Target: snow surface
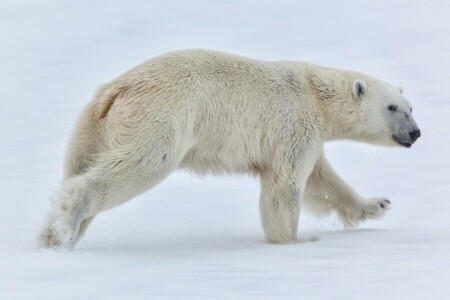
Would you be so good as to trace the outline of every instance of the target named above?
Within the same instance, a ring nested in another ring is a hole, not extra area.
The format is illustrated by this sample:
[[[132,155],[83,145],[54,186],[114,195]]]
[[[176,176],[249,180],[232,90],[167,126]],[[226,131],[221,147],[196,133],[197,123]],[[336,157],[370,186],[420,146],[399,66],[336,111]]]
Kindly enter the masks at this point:
[[[0,299],[221,299],[450,299],[450,158],[449,124],[450,106],[448,91],[450,75],[450,2],[437,0],[341,1],[104,1],[4,1],[0,2],[0,137]],[[78,112],[92,96],[96,87],[144,60],[165,52],[184,48],[210,48],[263,59],[296,59],[341,68],[356,69],[404,87],[406,96],[414,105],[414,115],[424,135],[411,149],[389,149],[348,142],[329,143],[326,154],[340,174],[363,195],[388,197],[394,205],[384,219],[364,223],[358,230],[344,231],[334,218],[316,219],[306,214],[301,217],[300,236],[318,235],[321,239],[313,244],[273,245],[265,243],[258,215],[259,182],[247,177],[217,177],[197,178],[184,173],[174,174],[155,189],[120,207],[99,215],[80,244],[73,252],[36,250],[34,242],[49,206],[49,198],[58,188],[65,145]]]

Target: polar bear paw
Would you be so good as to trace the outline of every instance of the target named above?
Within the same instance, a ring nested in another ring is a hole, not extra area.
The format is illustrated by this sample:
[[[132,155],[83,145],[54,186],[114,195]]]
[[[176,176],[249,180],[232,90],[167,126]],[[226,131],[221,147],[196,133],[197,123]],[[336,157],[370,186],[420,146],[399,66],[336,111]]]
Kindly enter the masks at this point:
[[[362,214],[360,218],[361,221],[368,219],[377,219],[381,217],[389,210],[391,206],[391,202],[387,199],[383,198],[373,198],[366,202],[363,208]]]
[[[75,235],[76,229],[72,228],[60,220],[56,220],[55,222],[51,223],[45,227],[40,236],[39,241],[39,246],[43,248],[60,249],[58,248],[68,249],[72,249],[74,245],[75,241],[76,233]]]
[[[378,219],[382,217],[391,207],[391,203],[388,199],[382,198],[374,198],[363,201],[360,200],[356,205],[347,206],[339,211],[339,217],[345,227],[349,228],[353,228],[357,227],[360,222],[370,219]]]

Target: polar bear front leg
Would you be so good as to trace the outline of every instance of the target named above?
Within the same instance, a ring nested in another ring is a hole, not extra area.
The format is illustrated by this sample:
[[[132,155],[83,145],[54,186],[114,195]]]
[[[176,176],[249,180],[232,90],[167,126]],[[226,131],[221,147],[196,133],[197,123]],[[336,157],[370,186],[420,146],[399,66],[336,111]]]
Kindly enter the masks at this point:
[[[261,189],[260,208],[263,227],[267,240],[272,243],[287,243],[294,242],[297,236],[297,232],[300,209],[300,202],[301,192],[296,183],[288,178],[284,178],[276,174],[271,173],[261,175]]]
[[[260,208],[262,222],[265,235],[268,241],[272,243],[291,243],[297,241],[297,234],[302,198],[305,186],[317,158],[318,152],[312,147],[309,151],[304,149],[302,154],[297,156],[295,155],[278,160],[278,168],[270,168],[261,173],[261,185]],[[286,153],[294,153],[294,150]]]
[[[304,205],[320,214],[329,214],[332,210],[336,210],[340,219],[347,227],[355,227],[361,221],[368,219],[376,219],[382,217],[386,211],[390,209],[391,202],[384,198],[376,198],[366,199],[360,195],[341,178],[333,169],[324,156],[322,152],[314,167],[312,172],[308,179],[305,189]]]

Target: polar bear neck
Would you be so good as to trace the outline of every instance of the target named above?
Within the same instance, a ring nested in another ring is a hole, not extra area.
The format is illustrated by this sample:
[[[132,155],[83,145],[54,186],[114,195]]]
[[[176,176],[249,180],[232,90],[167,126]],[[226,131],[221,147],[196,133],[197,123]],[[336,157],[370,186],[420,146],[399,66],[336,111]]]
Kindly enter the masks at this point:
[[[318,102],[325,119],[327,131],[325,138],[327,140],[338,140],[342,139],[357,140],[364,140],[363,129],[361,125],[360,103],[352,94],[352,84],[354,80],[359,78],[366,79],[366,75],[355,72],[346,71],[316,66],[310,69],[308,78],[313,92],[319,101]]]

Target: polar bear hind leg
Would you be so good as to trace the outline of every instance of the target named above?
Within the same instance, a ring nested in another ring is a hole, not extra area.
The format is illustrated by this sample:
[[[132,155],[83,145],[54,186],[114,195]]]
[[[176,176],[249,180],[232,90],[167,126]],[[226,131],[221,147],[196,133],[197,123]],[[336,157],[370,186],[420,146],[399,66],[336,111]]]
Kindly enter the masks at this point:
[[[140,158],[133,153],[140,152],[136,149],[131,153],[118,149],[99,155],[100,160],[86,172],[82,174],[66,179],[63,183],[58,196],[53,203],[53,208],[49,215],[48,222],[41,236],[41,246],[48,248],[64,247],[71,248],[83,233],[96,214],[104,210],[117,206],[146,191],[156,185],[177,168],[184,154],[174,148],[170,149],[154,149]]]

